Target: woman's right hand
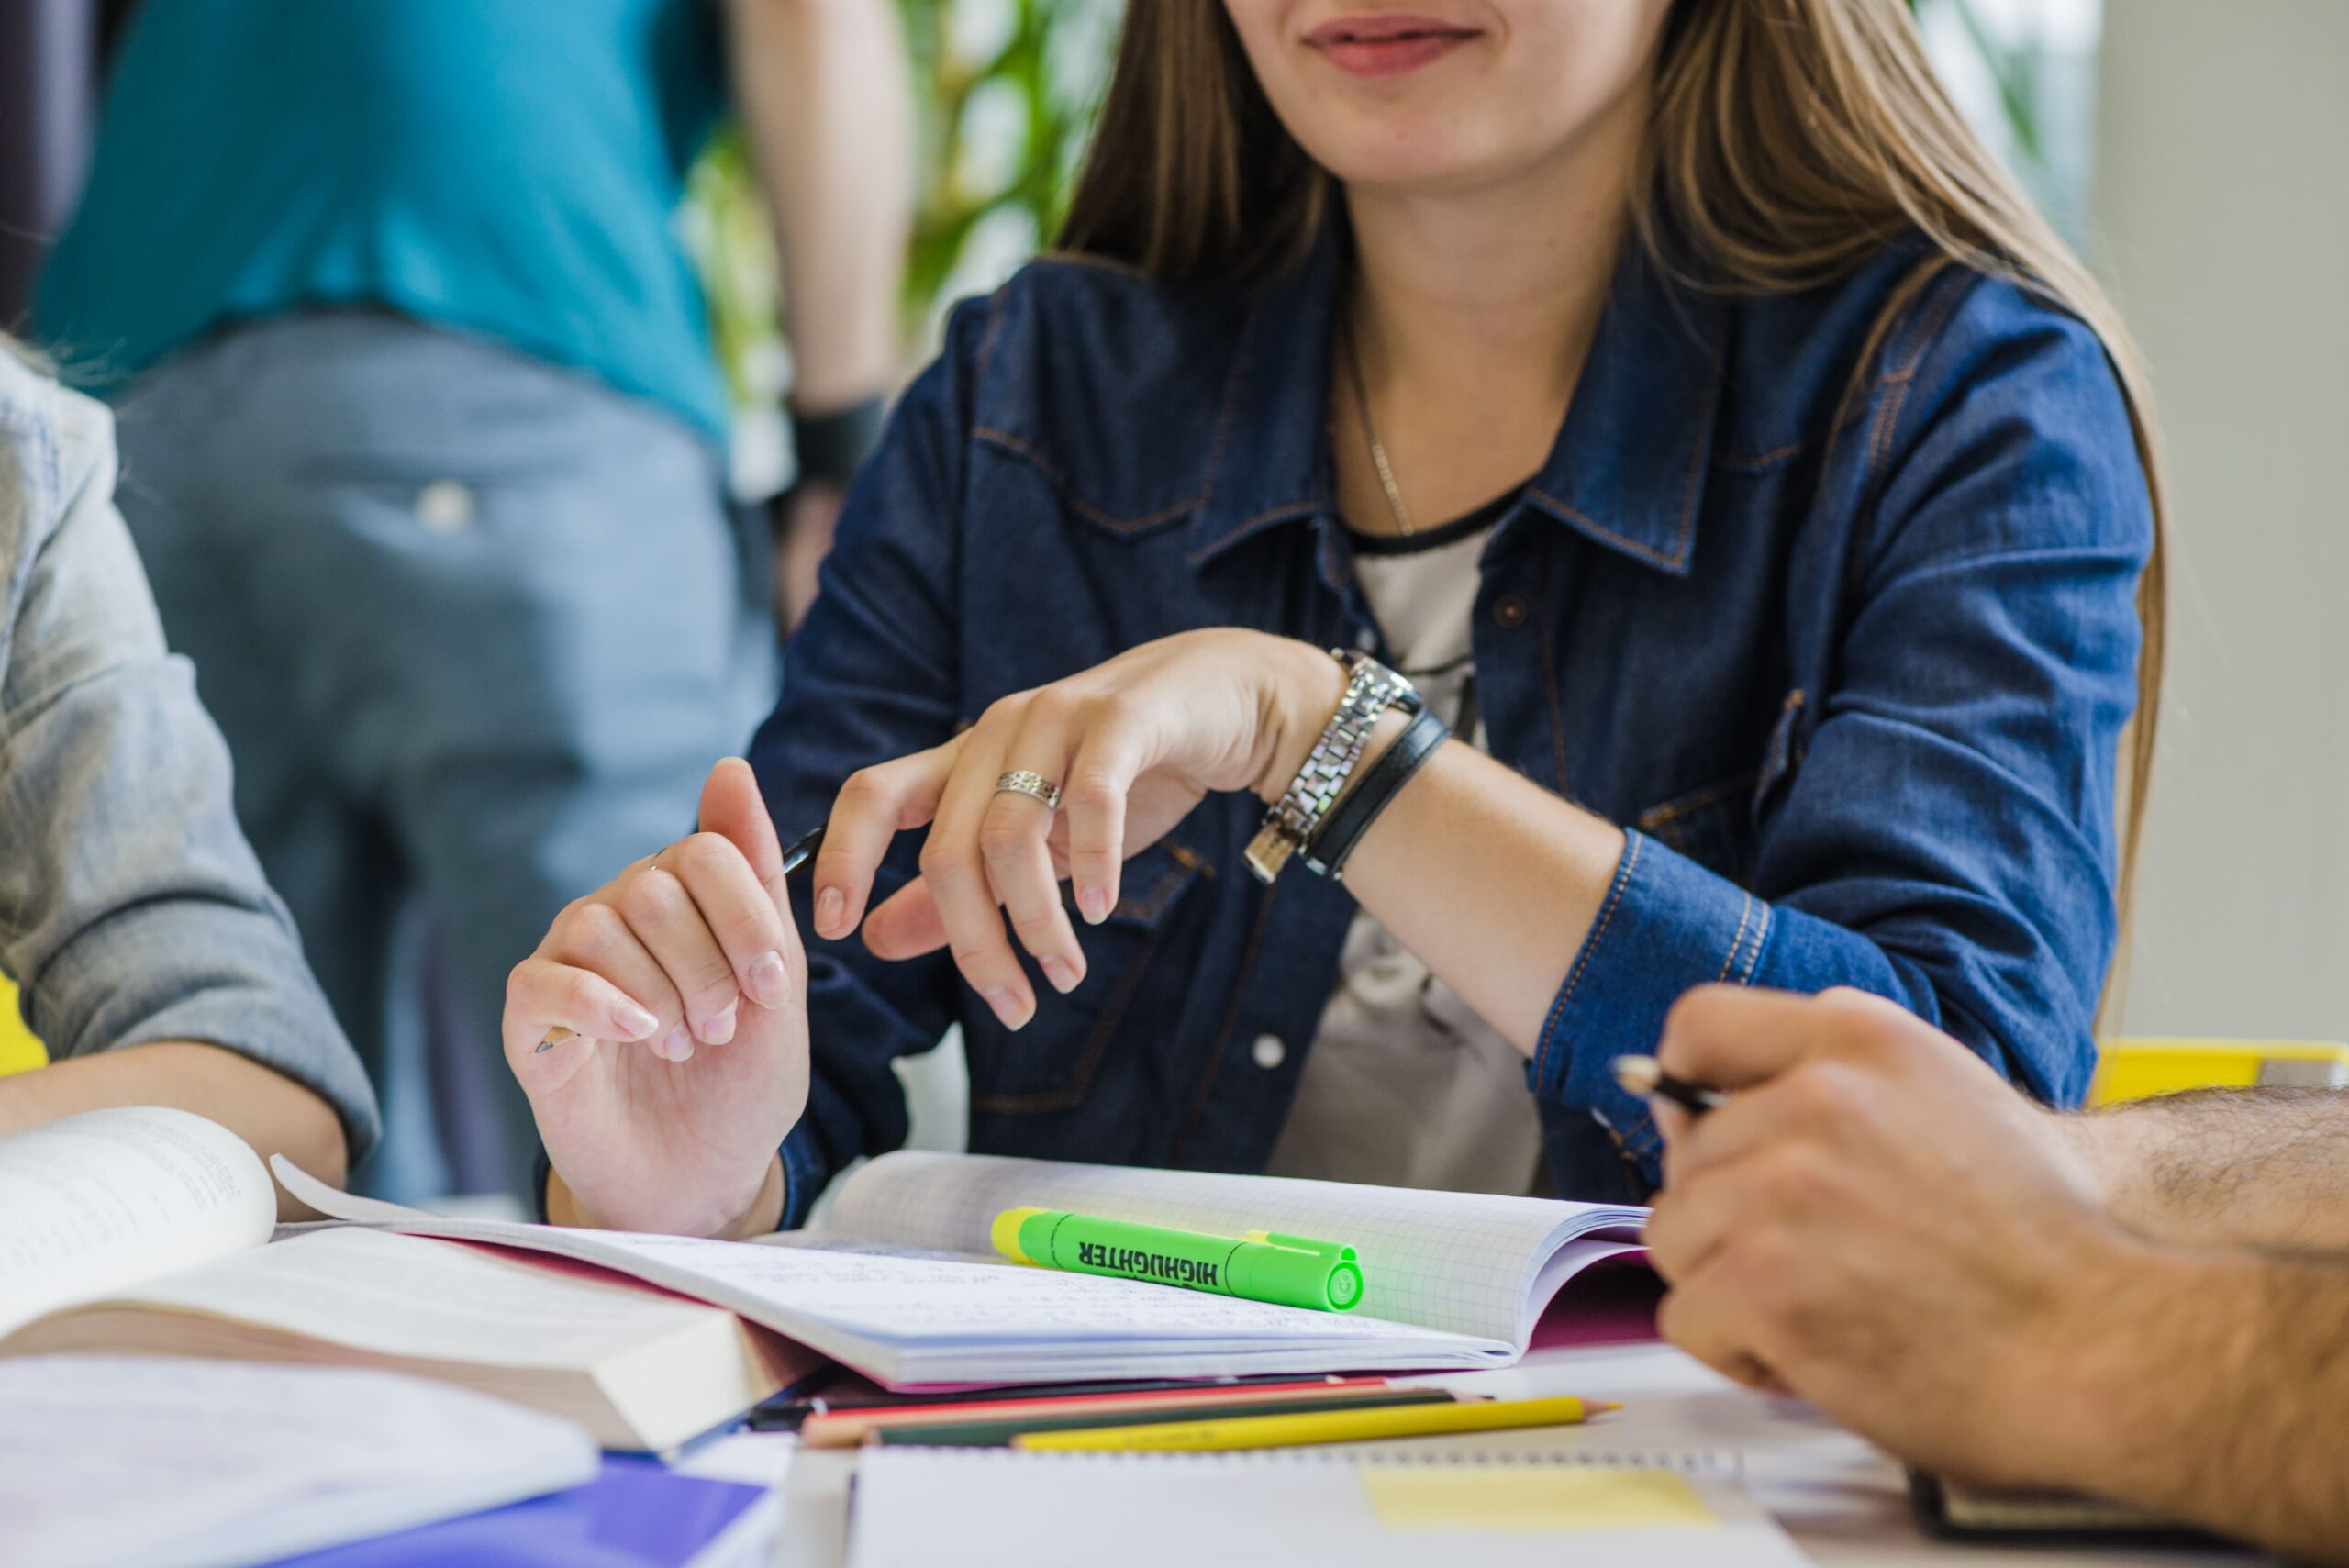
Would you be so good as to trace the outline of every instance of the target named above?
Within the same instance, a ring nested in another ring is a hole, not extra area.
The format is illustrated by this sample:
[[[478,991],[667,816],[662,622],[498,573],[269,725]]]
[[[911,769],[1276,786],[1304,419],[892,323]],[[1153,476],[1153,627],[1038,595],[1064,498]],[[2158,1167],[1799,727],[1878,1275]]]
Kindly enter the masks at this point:
[[[616,1229],[702,1235],[742,1234],[774,1226],[780,1212],[779,1146],[804,1109],[809,1082],[803,951],[789,912],[779,840],[749,765],[730,758],[713,770],[700,800],[700,831],[628,868],[611,883],[564,909],[535,952],[512,972],[502,1028],[507,1059],[529,1096],[555,1173],[551,1207],[558,1218]],[[541,1051],[539,1046],[559,1027],[574,1034]]]

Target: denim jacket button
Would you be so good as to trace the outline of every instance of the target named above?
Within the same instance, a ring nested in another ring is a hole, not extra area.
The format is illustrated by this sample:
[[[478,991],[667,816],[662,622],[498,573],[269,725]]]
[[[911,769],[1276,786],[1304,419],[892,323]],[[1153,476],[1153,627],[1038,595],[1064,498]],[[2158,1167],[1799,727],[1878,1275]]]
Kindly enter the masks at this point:
[[[1284,1041],[1276,1035],[1268,1032],[1258,1035],[1252,1043],[1252,1059],[1259,1067],[1267,1071],[1276,1070],[1286,1059],[1286,1047]]]
[[[1503,595],[1494,601],[1491,614],[1496,624],[1505,629],[1513,629],[1524,624],[1530,614],[1529,606],[1524,597],[1513,593]]]

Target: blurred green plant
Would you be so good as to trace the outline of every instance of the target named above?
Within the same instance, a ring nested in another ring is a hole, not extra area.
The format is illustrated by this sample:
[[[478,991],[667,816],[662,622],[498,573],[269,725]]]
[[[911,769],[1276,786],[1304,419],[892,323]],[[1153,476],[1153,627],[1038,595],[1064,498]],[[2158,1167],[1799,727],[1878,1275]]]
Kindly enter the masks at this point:
[[[926,350],[948,306],[961,295],[987,289],[1058,232],[1091,115],[1111,57],[1123,0],[898,0],[917,105],[917,199],[902,300],[907,345]],[[750,406],[769,394],[780,318],[773,238],[741,130],[730,126],[715,139],[688,176],[684,228],[707,292],[713,340],[737,406]]]
[[[1061,225],[1089,121],[1106,76],[1123,6],[1120,0],[900,0],[921,116],[917,211],[904,292],[908,320],[928,327],[953,296],[972,288],[989,286],[1018,260],[1048,244]]]
[[[1909,0],[1941,72],[1981,133],[2060,231],[2076,245],[2084,239],[2092,148],[2098,0],[2064,0],[2064,4],[1991,4],[1985,0]]]
[[[2040,122],[2045,90],[2039,75],[2040,55],[2035,50],[2009,48],[1995,38],[1974,0],[1943,0],[1990,75],[2016,151],[2034,164],[2043,167],[2047,161]],[[1912,10],[1932,0],[1911,0]]]

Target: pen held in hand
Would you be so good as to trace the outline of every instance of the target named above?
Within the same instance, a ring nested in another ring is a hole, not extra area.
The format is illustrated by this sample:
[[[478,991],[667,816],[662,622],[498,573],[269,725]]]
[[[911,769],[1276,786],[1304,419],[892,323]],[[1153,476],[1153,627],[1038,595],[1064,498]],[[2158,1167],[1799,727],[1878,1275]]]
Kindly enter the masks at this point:
[[[1662,1098],[1698,1117],[1726,1105],[1727,1097],[1722,1092],[1682,1080],[1664,1070],[1654,1058],[1642,1055],[1630,1055],[1615,1058],[1611,1067],[1618,1084],[1629,1093],[1646,1098]]]
[[[783,851],[782,873],[787,878],[811,862],[824,841],[827,826],[820,826]],[[534,1054],[543,1052],[577,1037],[574,1030],[563,1026],[555,1026],[534,1049]]]

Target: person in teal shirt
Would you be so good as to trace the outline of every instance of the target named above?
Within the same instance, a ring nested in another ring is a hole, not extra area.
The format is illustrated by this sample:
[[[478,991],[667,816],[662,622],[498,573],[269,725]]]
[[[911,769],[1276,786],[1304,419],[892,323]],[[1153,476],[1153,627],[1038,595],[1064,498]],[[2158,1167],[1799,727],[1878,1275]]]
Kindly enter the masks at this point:
[[[909,203],[909,109],[891,0],[147,0],[115,68],[84,198],[40,282],[35,317],[43,342],[119,410],[126,515],[153,577],[166,628],[232,744],[239,816],[295,916],[327,992],[387,1095],[389,1162],[373,1184],[411,1196],[445,1184],[414,1068],[418,929],[434,934],[462,1040],[495,1050],[505,976],[564,904],[676,834],[710,756],[736,746],[774,694],[768,544],[728,500],[726,395],[678,216],[688,170],[730,106],[739,108],[778,228],[801,445],[803,535],[822,539],[831,497],[897,368],[891,328]],[[495,1101],[504,1180],[519,1186],[535,1144],[524,1101],[485,1053],[429,1088],[436,1102]],[[627,605],[630,636],[604,632]]]

